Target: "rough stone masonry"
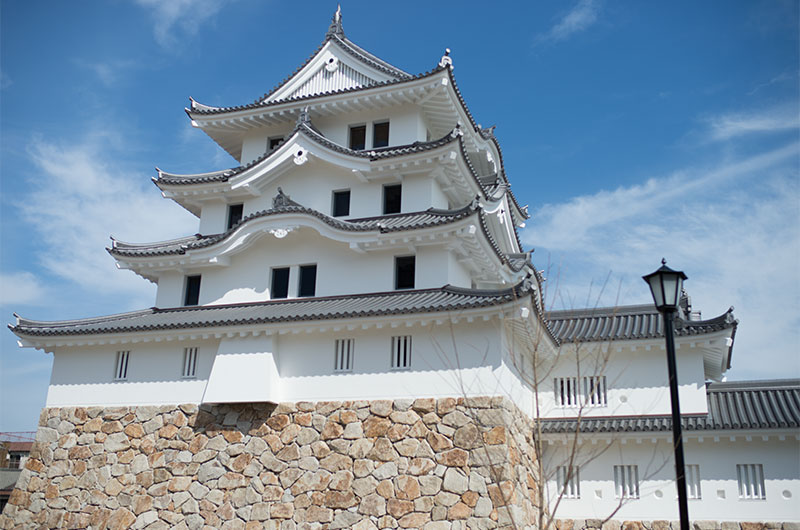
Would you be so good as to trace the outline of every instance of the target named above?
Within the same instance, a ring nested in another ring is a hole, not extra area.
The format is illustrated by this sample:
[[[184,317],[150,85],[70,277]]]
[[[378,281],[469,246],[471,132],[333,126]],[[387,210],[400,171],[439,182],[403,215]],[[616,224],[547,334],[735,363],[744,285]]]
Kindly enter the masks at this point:
[[[53,408],[42,410],[36,443],[0,521],[0,528],[209,528],[330,529],[423,528],[427,530],[503,528],[532,528],[536,521],[536,484],[530,421],[506,398],[485,398],[261,404],[192,405],[101,408]]]

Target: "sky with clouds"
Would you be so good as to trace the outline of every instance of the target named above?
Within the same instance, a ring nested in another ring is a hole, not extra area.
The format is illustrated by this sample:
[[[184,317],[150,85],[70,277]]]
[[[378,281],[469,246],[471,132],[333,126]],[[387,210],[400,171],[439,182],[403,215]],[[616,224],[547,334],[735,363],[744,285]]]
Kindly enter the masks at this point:
[[[475,118],[484,126],[495,125],[515,193],[533,215],[520,235],[538,267],[545,270],[551,308],[648,302],[650,296],[640,277],[657,268],[662,257],[688,274],[687,289],[705,318],[719,315],[733,305],[740,322],[729,379],[800,376],[800,115],[797,1],[652,2],[587,0],[535,2],[486,2],[377,4],[352,0],[341,3],[347,37],[398,67],[417,74],[435,67],[446,46],[452,49],[456,78]],[[336,3],[263,2],[254,0],[90,1],[74,3],[34,0],[0,3],[0,306],[5,322],[13,322],[12,312],[43,320],[92,316],[153,306],[156,287],[129,272],[117,270],[105,250],[111,234],[125,241],[145,242],[192,234],[198,221],[178,206],[163,199],[150,181],[156,165],[171,172],[198,172],[234,166],[236,162],[190,124],[183,110],[190,97],[215,106],[250,103],[294,70],[321,43]],[[0,430],[33,430],[45,398],[52,356],[16,346],[14,335],[4,330],[0,339]]]

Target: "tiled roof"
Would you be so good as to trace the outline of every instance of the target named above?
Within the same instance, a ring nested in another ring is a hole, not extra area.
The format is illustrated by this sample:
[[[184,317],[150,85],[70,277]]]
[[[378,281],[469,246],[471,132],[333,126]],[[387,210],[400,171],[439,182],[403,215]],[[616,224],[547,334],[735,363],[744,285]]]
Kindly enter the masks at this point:
[[[777,380],[710,383],[707,387],[708,415],[683,416],[682,427],[687,431],[794,429],[800,428],[800,379]],[[671,431],[672,425],[670,416],[635,416],[631,417],[585,417],[580,420],[580,432],[593,433],[644,432]],[[542,431],[549,434],[574,432],[577,424],[576,419],[542,419]]]
[[[139,244],[126,243],[114,240],[112,248],[108,250],[111,255],[137,257],[184,254],[188,251],[204,248],[227,239],[243,225],[257,219],[289,213],[305,214],[321,220],[333,228],[353,232],[366,232],[373,231],[383,233],[421,229],[452,223],[468,217],[478,211],[477,204],[470,204],[458,210],[442,210],[432,208],[419,212],[395,214],[364,218],[344,220],[331,217],[316,210],[302,206],[292,201],[289,205],[260,211],[247,216],[226,232],[212,235],[195,235],[163,242]]]
[[[43,336],[66,336],[91,334],[208,328],[228,326],[310,321],[454,311],[495,306],[514,301],[530,294],[530,283],[523,282],[513,288],[502,290],[477,290],[446,286],[442,288],[271,301],[226,305],[186,307],[165,309],[153,308],[135,312],[88,319],[52,322],[41,322],[18,317],[17,325],[9,325],[10,329],[20,337]]]
[[[552,330],[562,343],[577,342],[590,342],[658,338],[663,337],[663,323],[662,318],[653,305],[636,305],[619,307],[560,311],[551,311],[546,316]],[[715,318],[707,320],[687,320],[675,318],[675,331],[678,336],[686,336],[704,334],[737,326],[738,321],[733,317],[732,309]]]
[[[300,122],[290,135],[290,140],[295,134],[300,134],[323,146],[346,155],[371,160],[376,160],[401,156],[429,151],[456,141],[457,135],[450,133],[439,139],[426,142],[415,142],[411,144],[366,150],[355,150],[342,146],[327,139],[308,122]],[[153,181],[157,184],[180,185],[202,184],[217,182],[226,182],[231,178],[259,164],[276,153],[279,149],[267,152],[245,165],[209,173],[194,175],[178,175],[166,173],[159,170],[159,177]]]

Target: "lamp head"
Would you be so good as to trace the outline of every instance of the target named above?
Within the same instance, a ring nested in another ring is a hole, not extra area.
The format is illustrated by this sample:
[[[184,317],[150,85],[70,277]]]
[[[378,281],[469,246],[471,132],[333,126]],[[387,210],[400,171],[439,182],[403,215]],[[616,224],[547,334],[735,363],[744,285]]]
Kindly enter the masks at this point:
[[[650,274],[643,276],[643,280],[647,283],[650,288],[656,308],[660,312],[673,312],[677,311],[682,290],[683,281],[688,278],[683,271],[676,271],[666,266],[666,260],[662,258],[662,266],[657,270]]]

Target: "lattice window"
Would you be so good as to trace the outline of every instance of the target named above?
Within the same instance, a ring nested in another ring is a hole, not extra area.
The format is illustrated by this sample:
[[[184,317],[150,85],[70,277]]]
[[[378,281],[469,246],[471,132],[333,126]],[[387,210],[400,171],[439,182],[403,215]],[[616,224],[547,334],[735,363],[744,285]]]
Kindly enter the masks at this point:
[[[128,370],[130,351],[118,351],[117,353],[114,376],[114,380],[127,380],[128,376]]]
[[[580,498],[580,490],[579,471],[577,466],[559,466],[557,469],[558,491],[560,495],[563,490],[563,498],[577,499]]]
[[[196,378],[196,373],[198,349],[197,347],[188,347],[184,349],[184,354],[182,376],[184,378]]]
[[[351,339],[336,339],[335,344],[334,367],[334,372],[348,372],[352,371],[354,355],[354,339],[350,338]]]
[[[580,378],[576,377],[563,377],[555,378],[554,385],[556,404],[561,407],[574,407],[585,406],[598,407],[607,405],[607,393],[606,376],[585,376]]]
[[[764,482],[763,468],[762,464],[737,464],[737,474],[739,494],[739,499],[766,499],[765,485]]]
[[[700,469],[698,465],[685,465],[685,474],[688,499],[701,499]]]
[[[616,498],[623,499],[634,499],[639,498],[640,494],[639,488],[638,465],[617,465],[613,467],[614,472],[615,490]]]
[[[405,336],[398,336],[392,337],[391,356],[391,368],[398,370],[410,369],[411,364],[412,338],[409,334]]]

